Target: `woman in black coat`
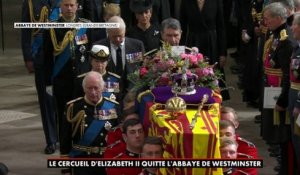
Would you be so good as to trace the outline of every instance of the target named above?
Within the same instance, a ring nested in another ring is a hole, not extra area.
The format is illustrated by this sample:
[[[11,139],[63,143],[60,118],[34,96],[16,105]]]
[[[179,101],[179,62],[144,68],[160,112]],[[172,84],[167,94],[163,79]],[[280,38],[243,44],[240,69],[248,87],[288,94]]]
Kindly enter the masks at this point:
[[[227,54],[226,45],[226,40],[224,23],[223,6],[222,0],[183,0],[181,6],[181,13],[180,21],[182,25],[183,32],[181,40],[183,44],[189,47],[195,46],[199,48],[199,52],[206,56],[210,59],[210,64],[219,63],[218,66],[224,74],[223,68],[225,64]],[[223,100],[229,100],[229,95],[228,91],[222,91]],[[221,89],[225,87],[225,84],[221,81],[219,81]]]

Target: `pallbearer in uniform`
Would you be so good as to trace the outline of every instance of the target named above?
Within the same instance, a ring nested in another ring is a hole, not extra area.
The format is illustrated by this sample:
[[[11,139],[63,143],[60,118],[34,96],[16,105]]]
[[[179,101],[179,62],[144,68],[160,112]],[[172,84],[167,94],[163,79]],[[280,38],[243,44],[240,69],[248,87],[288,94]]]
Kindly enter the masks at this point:
[[[258,158],[257,153],[257,149],[254,144],[241,137],[236,134],[235,129],[235,128],[232,122],[228,120],[221,120],[220,123],[220,138],[222,138],[227,137],[235,140],[235,141],[238,145],[237,151],[238,153],[238,158],[244,158],[253,159]],[[252,175],[257,175],[257,169],[255,168],[235,168],[237,169]]]
[[[221,158],[224,159],[237,159],[238,155],[238,154],[237,150],[238,146],[237,142],[232,138],[226,137],[222,138],[221,137],[220,144],[220,148]],[[228,168],[223,168],[223,175],[251,175],[241,170],[238,170],[234,168],[230,167]]]
[[[122,135],[122,126],[124,122],[130,119],[137,119],[139,118],[137,114],[136,113],[132,113],[132,110],[127,110],[123,111],[123,118],[120,124],[112,128],[107,134],[106,138],[107,146],[108,144],[106,151],[105,149],[104,157],[107,158],[112,158],[118,155],[126,150],[126,144],[124,139]]]
[[[61,136],[61,152],[62,156],[90,158],[102,158],[107,145],[105,139],[108,131],[113,127],[117,125],[117,120],[119,113],[119,107],[118,103],[102,96],[102,92],[104,88],[104,82],[101,75],[97,72],[92,71],[87,74],[83,80],[83,88],[86,96],[84,96],[69,102],[66,112],[66,123],[63,123],[63,128]],[[81,175],[94,175],[105,174],[105,168],[75,168],[73,170],[74,174]]]
[[[142,150],[142,146],[144,141],[144,132],[143,127],[139,120],[135,119],[130,119],[126,121],[125,121],[122,127],[123,133],[123,137],[126,143],[126,150],[125,150],[113,158],[117,160],[122,159],[135,158],[139,158]],[[137,175],[143,170],[140,168],[107,168],[107,174],[110,175]]]
[[[156,159],[163,158],[163,143],[161,138],[157,137],[146,137],[142,149],[141,158],[146,159]],[[138,175],[154,175],[158,174],[159,169],[157,168],[146,168]]]
[[[102,76],[105,83],[105,87],[103,91],[103,96],[108,98],[112,98],[119,102],[121,101],[121,97],[120,94],[122,93],[120,81],[120,76],[106,70],[107,65],[110,58],[110,55],[109,48],[105,46],[101,45],[93,45],[90,51],[89,50],[90,62],[92,67],[92,71],[94,71],[99,72]],[[75,91],[75,97],[80,97],[84,95],[83,90],[81,85],[83,79],[86,74],[87,73],[85,73],[78,76],[77,77]]]
[[[63,126],[61,125],[63,118],[63,113],[67,102],[73,99],[74,83],[75,78],[79,75],[90,70],[90,67],[87,55],[87,51],[89,48],[90,30],[83,28],[70,29],[70,28],[60,28],[55,29],[50,29],[44,33],[44,44],[45,66],[47,79],[53,84],[53,93],[54,97],[57,116],[59,136],[61,134],[60,131]],[[66,23],[72,22],[74,23],[79,22],[83,23],[89,21],[85,19],[79,18],[76,15],[78,5],[76,0],[62,0],[60,7],[61,7],[61,17],[55,22]]]
[[[45,154],[52,154],[55,152],[57,139],[56,133],[56,129],[55,116],[53,106],[53,102],[51,94],[47,93],[46,88],[47,82],[45,78],[45,74],[44,70],[45,68],[44,55],[42,47],[43,43],[43,29],[26,29],[24,27],[21,31],[23,57],[25,62],[26,67],[30,73],[35,72],[35,83],[37,91],[38,98],[44,132],[46,140],[46,147],[44,151]],[[41,22],[39,23],[55,20],[59,18],[59,4],[60,0],[43,1],[39,0],[24,0],[22,6],[22,22]]]
[[[296,156],[297,165],[295,166],[299,169],[296,170],[296,174],[300,174],[300,149],[299,151],[300,145],[300,126],[294,123],[298,118],[299,120],[300,108],[300,43],[300,15],[296,14],[294,17],[293,25],[291,26],[294,38],[297,40],[298,44],[294,50],[293,53],[291,60],[290,75],[291,87],[289,91],[289,110],[291,125],[292,142]]]

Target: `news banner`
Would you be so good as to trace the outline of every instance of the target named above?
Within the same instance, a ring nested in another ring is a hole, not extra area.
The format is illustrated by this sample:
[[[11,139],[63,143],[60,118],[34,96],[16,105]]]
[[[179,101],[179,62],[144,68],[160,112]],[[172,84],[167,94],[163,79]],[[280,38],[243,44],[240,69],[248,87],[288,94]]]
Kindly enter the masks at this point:
[[[22,22],[24,23],[15,22],[14,24],[14,28],[51,28],[119,28],[119,23],[60,23],[56,22],[42,23],[38,23]]]
[[[214,167],[217,168],[230,167],[253,168],[263,168],[263,161],[260,159],[228,159],[118,159],[120,160],[112,159],[107,159],[101,158],[97,159],[83,158],[68,158],[64,159],[60,158],[49,158],[48,161],[48,168],[69,168],[84,167],[88,168],[97,167],[106,167],[119,168],[130,167],[134,168],[138,167],[149,168],[153,167],[160,168],[210,168]]]

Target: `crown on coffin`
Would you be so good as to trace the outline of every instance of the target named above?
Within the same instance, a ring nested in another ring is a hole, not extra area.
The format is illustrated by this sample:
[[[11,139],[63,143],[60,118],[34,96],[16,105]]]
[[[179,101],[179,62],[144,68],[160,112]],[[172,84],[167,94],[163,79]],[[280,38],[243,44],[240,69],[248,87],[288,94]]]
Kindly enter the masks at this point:
[[[172,85],[172,93],[182,95],[191,95],[196,93],[195,86],[196,81],[197,81],[198,76],[194,74],[180,73],[174,73],[171,75]]]

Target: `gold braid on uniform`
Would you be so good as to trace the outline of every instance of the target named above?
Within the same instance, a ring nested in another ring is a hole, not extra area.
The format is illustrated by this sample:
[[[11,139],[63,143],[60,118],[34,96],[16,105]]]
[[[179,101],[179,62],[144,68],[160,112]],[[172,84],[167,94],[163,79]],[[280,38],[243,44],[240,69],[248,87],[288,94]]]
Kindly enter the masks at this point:
[[[257,12],[255,8],[252,8],[251,11],[252,20],[255,21],[256,19]]]
[[[263,58],[263,63],[265,61],[267,54],[270,48],[273,41],[273,36],[274,35],[270,36],[270,38],[266,41],[264,45]]]
[[[37,22],[41,23],[43,22],[47,22],[48,20],[48,8],[45,6],[43,6],[41,10],[39,19],[37,21],[34,17],[33,8],[32,0],[28,0],[29,11],[30,15],[30,21],[35,23]],[[41,29],[37,29],[33,32],[33,36],[37,34],[40,30]]]
[[[72,133],[72,137],[74,137],[77,131],[80,124],[81,124],[81,135],[83,135],[85,122],[84,118],[85,112],[84,110],[79,111],[73,118],[71,118],[73,115],[73,104],[70,104],[70,105],[67,110],[67,121],[73,124],[74,123],[76,122],[75,128],[74,128]]]
[[[74,47],[74,43],[73,40],[75,35],[76,29],[70,30],[67,32],[66,33],[64,37],[62,42],[60,43],[57,42],[56,34],[54,29],[52,27],[50,30],[51,39],[53,44],[54,51],[53,52],[54,56],[56,56],[60,54],[60,53],[64,51],[64,50],[70,41],[71,48]]]

